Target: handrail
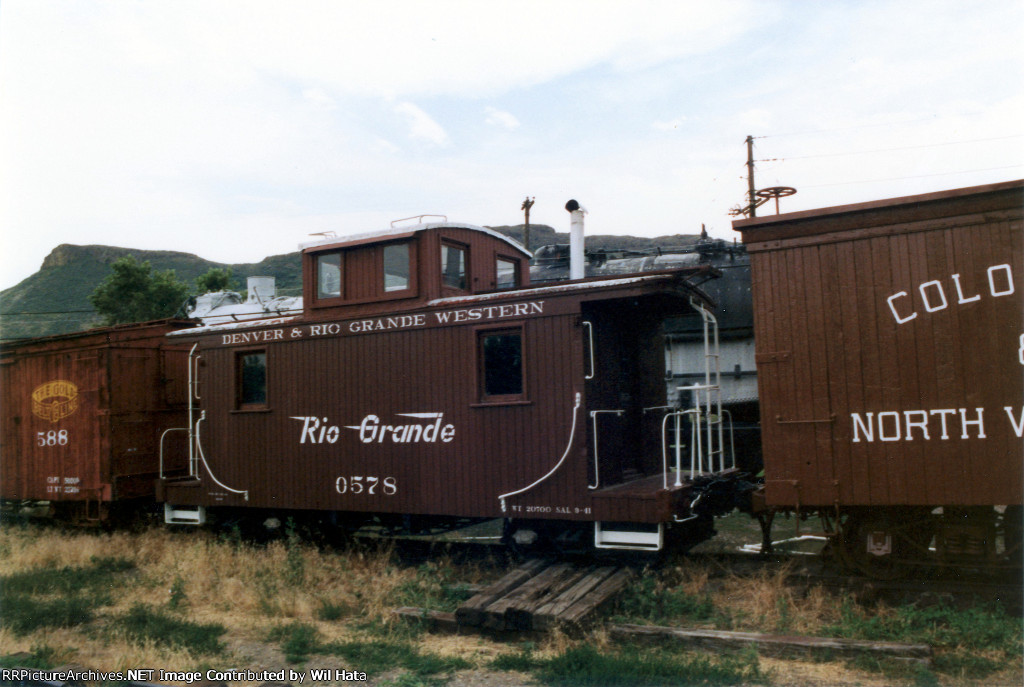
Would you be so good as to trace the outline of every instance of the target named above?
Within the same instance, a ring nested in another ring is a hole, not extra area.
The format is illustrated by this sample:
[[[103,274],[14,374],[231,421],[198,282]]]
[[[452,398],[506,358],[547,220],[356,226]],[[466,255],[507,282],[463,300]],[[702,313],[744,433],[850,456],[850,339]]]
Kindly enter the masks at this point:
[[[581,403],[581,393],[576,391],[575,398],[575,404],[573,410],[573,420],[571,428],[570,435],[566,449],[563,455],[553,468],[545,475],[531,484],[521,489],[498,496],[501,506],[502,513],[506,512],[506,499],[523,493],[542,483],[555,473],[563,463],[569,454],[573,445],[578,413]]]
[[[734,423],[733,425],[732,413],[728,409],[724,409],[720,412],[723,418],[728,417],[730,458],[732,458],[730,468],[735,467]],[[720,471],[724,471],[725,469],[724,445],[720,449]]]
[[[189,352],[188,359],[188,421],[189,441],[188,445],[189,463],[189,476],[194,477],[198,477],[195,461],[195,453],[194,444],[195,444],[194,431],[195,423],[193,419],[195,406],[194,401],[200,399],[196,393],[198,385],[198,355],[193,361],[193,357],[198,346],[198,342],[192,346]],[[195,374],[192,373],[195,367]]]
[[[695,414],[698,416],[695,426],[699,426],[699,410],[695,409],[689,409],[684,411],[677,411],[664,415],[662,423],[662,445],[663,467],[663,488],[668,490],[668,465],[667,446],[665,440],[665,432],[667,428],[667,420],[671,417],[679,417],[690,414]],[[676,482],[675,486],[681,486],[681,456],[680,443],[677,438],[675,449],[676,463]],[[691,478],[693,471],[693,447],[691,447]],[[700,445],[700,436],[698,430],[696,443],[698,452]]]
[[[593,449],[594,459],[595,481],[594,485],[588,485],[588,489],[593,490],[598,488],[600,483],[599,472],[598,442],[597,423],[596,416],[601,413],[611,413],[621,417],[624,413],[624,410],[592,410],[589,415],[593,421]]]
[[[593,338],[593,326],[591,322],[584,320],[581,324],[587,328],[589,347],[589,356],[590,372],[585,376],[585,380],[592,380],[595,376],[595,358]]]
[[[245,500],[249,501],[249,491],[231,488],[219,481],[212,471],[203,453],[201,445],[200,428],[201,423],[205,420],[205,411],[202,411],[200,419],[196,422],[195,443],[199,457],[213,482],[222,488],[230,492],[244,495]]]
[[[189,393],[193,396],[195,400],[201,400],[201,396],[199,394],[199,372],[198,368],[201,355],[196,355],[190,366],[190,388]],[[195,344],[190,352],[189,357],[192,358],[192,352],[198,344]]]
[[[430,213],[393,220],[391,224],[392,229],[397,223],[415,219],[420,221],[419,222],[421,225],[423,218],[428,217],[434,217],[441,218],[441,222],[447,222],[447,216],[439,214],[428,214]]]
[[[169,428],[163,431],[161,434],[159,442],[159,479],[165,479],[163,466],[164,464],[163,458],[164,454],[164,438],[169,432],[176,431],[189,431],[189,427],[178,427],[174,428]]]
[[[690,303],[700,314],[703,320],[705,357],[705,386],[721,391],[720,349],[719,332],[717,319],[712,312],[691,297]],[[712,403],[711,394],[707,393],[705,401],[706,412],[710,417],[712,410]],[[713,445],[712,428],[710,420],[707,425],[707,441],[709,448]],[[718,431],[718,447],[724,447],[723,427],[719,422]],[[722,405],[720,392],[717,397],[716,410],[720,418],[722,414]],[[707,353],[712,344],[712,340],[709,335],[709,331],[713,332],[713,352]],[[714,358],[714,370],[711,369],[710,362]]]

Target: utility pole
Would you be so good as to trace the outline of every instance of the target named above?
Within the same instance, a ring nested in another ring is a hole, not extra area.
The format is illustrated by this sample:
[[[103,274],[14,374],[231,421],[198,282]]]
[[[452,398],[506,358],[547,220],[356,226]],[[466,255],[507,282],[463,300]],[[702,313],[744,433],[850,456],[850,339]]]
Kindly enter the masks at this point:
[[[754,173],[753,144],[753,136],[748,135],[746,141],[748,157],[747,161],[748,175],[748,183],[749,217],[756,217],[756,213],[757,201],[755,188]]]
[[[535,198],[531,199],[528,195],[523,202],[521,208],[525,213],[524,242],[526,250],[530,251],[530,210],[534,204]]]

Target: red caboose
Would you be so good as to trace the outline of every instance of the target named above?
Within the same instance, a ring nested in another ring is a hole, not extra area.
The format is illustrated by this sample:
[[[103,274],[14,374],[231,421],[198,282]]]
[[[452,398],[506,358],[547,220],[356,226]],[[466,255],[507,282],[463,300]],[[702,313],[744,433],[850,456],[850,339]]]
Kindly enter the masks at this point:
[[[153,497],[155,477],[159,474],[159,444],[163,430],[184,424],[187,387],[187,347],[167,341],[166,333],[194,325],[184,321],[164,321],[95,329],[84,332],[6,344],[0,350],[0,389],[3,411],[0,421],[0,495],[7,502],[48,501],[59,514],[71,519],[100,520],[107,516],[112,505]],[[180,451],[165,456],[165,471],[185,470],[185,454]]]
[[[734,222],[750,252],[765,471],[764,499],[768,507],[823,514],[850,562],[871,574],[897,573],[907,565],[940,562],[959,565],[1020,564],[1024,433],[1024,181],[1013,182]]]
[[[528,283],[528,254],[516,243],[486,228],[443,222],[315,243],[304,247],[304,312],[301,316],[203,327],[169,337],[193,344],[200,404],[193,409],[192,469],[188,478],[161,481],[168,522],[203,522],[208,511],[234,515],[276,512],[328,513],[335,522],[360,522],[364,517],[505,518],[510,535],[525,543],[545,534],[593,537],[595,545],[658,550],[669,532],[699,527],[709,535],[711,515],[690,509],[702,474],[726,471],[732,462],[721,449],[722,415],[709,412],[714,382],[686,387],[686,408],[675,409],[665,395],[666,361],[662,322],[671,314],[710,319],[705,300],[689,281],[707,268],[675,270],[619,279],[588,279],[532,288]],[[684,433],[702,446],[700,454],[695,445],[665,442]]]

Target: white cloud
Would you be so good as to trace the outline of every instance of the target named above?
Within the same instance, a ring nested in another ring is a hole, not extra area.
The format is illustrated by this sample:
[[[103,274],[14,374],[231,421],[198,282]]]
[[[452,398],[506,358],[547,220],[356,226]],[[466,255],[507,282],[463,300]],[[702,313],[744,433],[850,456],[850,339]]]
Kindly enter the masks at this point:
[[[409,128],[409,135],[412,139],[425,141],[437,146],[444,146],[450,143],[448,135],[442,127],[422,109],[410,102],[402,102],[395,106],[394,110],[406,120]]]
[[[334,109],[336,106],[334,99],[329,96],[323,88],[310,88],[302,91],[303,97],[314,106],[325,109]]]
[[[488,2],[386,0],[377,3],[184,0],[88,3],[39,0],[2,0],[0,24],[0,288],[26,277],[59,242],[102,243],[181,250],[224,261],[247,261],[290,250],[311,230],[359,231],[397,217],[429,211],[480,223],[520,222],[519,204],[525,194],[538,197],[531,219],[565,228],[564,201],[575,196],[588,207],[593,231],[657,235],[708,225],[729,235],[728,211],[745,193],[745,135],[758,136],[758,156],[791,160],[758,164],[759,185],[794,185],[800,193],[782,204],[799,209],[934,189],[947,178],[905,185],[824,186],[844,181],[1006,165],[1022,159],[1020,140],[877,157],[792,160],[819,152],[861,150],[1017,133],[1024,118],[1024,99],[1006,87],[1023,77],[1020,0],[977,4],[891,3],[542,1]],[[1023,176],[1023,169],[949,178],[954,186]]]
[[[486,119],[486,123],[490,125],[502,127],[509,130],[518,129],[521,125],[518,119],[511,113],[490,106],[485,109]]]
[[[651,126],[655,129],[661,131],[671,131],[680,129],[689,119],[686,117],[679,117],[669,120],[661,120],[653,122]]]

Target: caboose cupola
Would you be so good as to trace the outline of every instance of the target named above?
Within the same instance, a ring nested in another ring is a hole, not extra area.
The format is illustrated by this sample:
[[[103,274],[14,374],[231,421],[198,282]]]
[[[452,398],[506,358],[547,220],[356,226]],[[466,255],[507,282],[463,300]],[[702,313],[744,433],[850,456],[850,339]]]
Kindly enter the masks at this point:
[[[437,298],[483,293],[522,287],[529,281],[528,262],[531,255],[515,241],[482,226],[445,222],[393,226],[387,230],[340,238],[334,237],[302,245],[304,296],[307,313],[372,310],[379,312],[417,307]]]

